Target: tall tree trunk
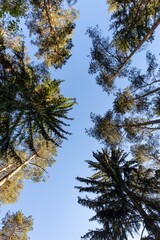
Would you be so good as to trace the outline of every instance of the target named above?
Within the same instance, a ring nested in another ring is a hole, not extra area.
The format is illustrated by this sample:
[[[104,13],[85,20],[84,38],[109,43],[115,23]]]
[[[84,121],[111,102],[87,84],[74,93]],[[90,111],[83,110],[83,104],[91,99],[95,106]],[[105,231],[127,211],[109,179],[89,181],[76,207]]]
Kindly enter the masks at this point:
[[[4,167],[0,169],[0,173],[1,173],[8,170],[13,164],[10,164],[6,167]]]
[[[160,239],[160,229],[153,221],[148,215],[145,211],[142,206],[137,200],[132,192],[124,185],[124,189],[126,193],[135,207],[138,211],[144,220],[145,225],[147,230],[153,234],[153,237],[154,235],[156,240]]]
[[[17,168],[13,170],[13,171],[9,173],[0,180],[0,187],[10,179],[14,176],[17,174],[15,173],[18,173],[22,168],[28,164],[29,164],[29,161],[33,159],[35,156],[35,154],[32,156],[27,160],[23,163],[21,165],[17,166]]]
[[[16,224],[12,231],[8,239],[8,240],[12,240],[12,238],[17,228],[17,226]]]
[[[138,202],[136,196],[130,191],[126,185],[126,182],[122,179],[120,171],[119,174],[116,168],[116,172],[112,167],[108,165],[109,166],[110,174],[110,175],[114,180],[117,186],[117,189],[121,189],[121,192],[125,192],[129,198],[135,208],[139,213],[143,219],[147,230],[151,233],[152,233],[156,240],[160,239],[160,228],[154,223],[153,219],[151,219],[143,208],[141,203]]]
[[[128,127],[130,128],[135,127],[133,128],[146,127],[148,129],[159,130],[160,128],[160,127],[151,128],[147,127],[149,125],[160,124],[160,119],[156,119],[154,120],[146,121],[142,122],[138,122],[138,120],[136,123],[136,121],[132,123],[117,125],[117,127],[122,128],[126,129],[124,128]]]
[[[157,28],[160,23],[160,18],[158,18],[158,19],[154,24],[146,35],[139,43],[135,49],[130,53],[128,57],[126,57],[126,58],[119,68],[117,70],[115,74],[114,73],[110,80],[112,80],[112,81],[117,77],[124,66],[129,62],[132,57],[140,48],[151,36],[156,28]]]

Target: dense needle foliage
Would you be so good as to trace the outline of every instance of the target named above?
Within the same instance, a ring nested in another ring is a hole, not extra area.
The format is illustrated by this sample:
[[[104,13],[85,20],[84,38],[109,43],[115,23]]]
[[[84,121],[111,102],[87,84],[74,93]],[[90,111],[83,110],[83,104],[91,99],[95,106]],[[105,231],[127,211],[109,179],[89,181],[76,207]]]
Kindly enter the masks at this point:
[[[148,41],[154,43],[154,33],[160,23],[160,8],[159,1],[155,0],[151,1],[125,0],[127,1],[107,0],[111,14],[111,19],[110,30],[112,30],[112,39],[102,36],[101,31],[97,28],[89,28],[87,32],[92,41],[91,56],[91,61],[89,71],[90,74],[97,74],[96,79],[98,84],[109,94],[113,94],[113,103],[112,108],[107,110],[103,116],[91,113],[91,118],[94,124],[93,128],[86,130],[90,135],[105,145],[103,152],[92,153],[96,161],[91,160],[87,161],[89,167],[95,171],[95,174],[87,178],[77,177],[77,180],[87,185],[77,187],[79,191],[87,193],[86,198],[78,197],[78,203],[95,211],[95,215],[89,220],[93,221],[95,220],[101,225],[101,229],[91,230],[81,238],[96,240],[121,240],[126,239],[130,236],[134,238],[136,232],[141,234],[140,239],[148,239],[156,240],[160,238],[160,180],[159,167],[160,159],[159,150],[160,135],[159,102],[160,90],[159,86],[160,68],[155,55],[150,51],[146,51],[146,70],[142,70],[133,66],[131,61],[134,54],[142,50],[142,46],[147,46]],[[126,147],[131,149],[129,155],[123,153],[121,149]],[[145,229],[148,235],[143,234]],[[123,85],[123,80],[125,80],[125,88]]]

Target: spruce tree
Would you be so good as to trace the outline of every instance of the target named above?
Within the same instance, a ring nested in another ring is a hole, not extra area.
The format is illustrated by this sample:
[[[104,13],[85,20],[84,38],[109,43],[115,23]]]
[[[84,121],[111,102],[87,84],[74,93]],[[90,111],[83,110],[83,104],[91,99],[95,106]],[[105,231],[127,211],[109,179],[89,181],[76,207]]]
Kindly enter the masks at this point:
[[[94,174],[90,177],[86,178],[77,177],[77,180],[86,185],[76,187],[81,192],[87,193],[87,196],[83,198],[79,197],[78,202],[82,205],[95,211],[95,215],[89,221],[96,221],[102,225],[102,229],[91,230],[81,238],[87,239],[98,240],[102,239],[111,240],[115,239],[119,240],[128,239],[129,235],[134,236],[134,233],[137,233],[142,225],[145,226],[149,236],[156,240],[160,238],[160,207],[159,188],[160,190],[159,181],[159,171],[151,168],[147,169],[135,159],[129,159],[129,156],[118,148],[112,148],[111,150],[105,149],[100,152],[93,153],[94,159],[86,161],[89,167],[94,170]],[[92,193],[91,197],[88,196]]]
[[[1,39],[0,62],[1,73],[0,74],[0,142],[1,156],[10,152],[15,152],[17,148],[28,149],[34,153],[36,153],[35,146],[35,139],[39,137],[46,140],[48,142],[52,142],[54,146],[59,146],[64,138],[65,139],[67,134],[70,134],[62,127],[68,125],[64,121],[70,119],[67,115],[69,111],[75,103],[75,99],[65,98],[60,92],[60,85],[62,81],[58,80],[52,80],[48,71],[44,64],[36,65],[32,64],[25,50],[23,40],[20,36],[18,37],[8,38],[8,35],[2,32]]]

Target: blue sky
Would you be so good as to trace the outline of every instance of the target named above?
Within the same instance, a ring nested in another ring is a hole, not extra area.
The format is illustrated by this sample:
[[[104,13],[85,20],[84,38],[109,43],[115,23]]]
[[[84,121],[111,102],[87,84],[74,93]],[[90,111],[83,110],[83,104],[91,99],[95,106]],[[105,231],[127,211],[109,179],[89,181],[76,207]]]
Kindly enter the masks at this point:
[[[73,40],[74,44],[73,53],[72,57],[64,67],[56,72],[51,68],[52,77],[66,80],[62,85],[62,91],[65,96],[70,97],[75,97],[78,103],[70,113],[70,116],[74,118],[69,129],[73,135],[69,136],[68,141],[64,141],[62,148],[58,150],[58,154],[55,165],[49,170],[50,176],[46,183],[34,183],[27,181],[18,202],[13,205],[1,207],[1,216],[3,217],[8,210],[14,211],[21,210],[27,215],[32,215],[34,219],[34,231],[30,233],[31,240],[77,240],[90,229],[95,227],[96,223],[89,223],[88,219],[94,214],[91,211],[77,204],[78,191],[73,187],[79,184],[75,179],[76,176],[80,176],[85,177],[90,175],[90,170],[88,170],[87,165],[84,160],[92,158],[92,152],[104,147],[95,140],[89,137],[85,132],[85,128],[90,128],[92,125],[90,118],[90,112],[103,114],[107,109],[111,107],[111,98],[107,96],[95,82],[95,76],[89,76],[88,71],[90,58],[86,56],[90,54],[91,41],[85,33],[87,28],[91,26],[99,25],[103,33],[108,35],[109,17],[105,0],[79,0],[75,7],[80,11],[80,15],[77,21],[75,32]]]

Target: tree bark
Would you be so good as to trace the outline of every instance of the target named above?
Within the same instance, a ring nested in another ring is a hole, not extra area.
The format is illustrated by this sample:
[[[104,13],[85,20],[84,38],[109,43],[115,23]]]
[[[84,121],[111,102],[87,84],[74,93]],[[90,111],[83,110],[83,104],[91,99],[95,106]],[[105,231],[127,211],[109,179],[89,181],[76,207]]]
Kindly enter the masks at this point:
[[[28,164],[30,160],[31,160],[35,157],[35,153],[34,155],[30,157],[30,158],[20,165],[15,169],[11,172],[9,173],[0,180],[0,187],[4,184],[10,179],[14,176],[17,174],[15,173],[18,173],[24,166]]]
[[[138,202],[135,195],[130,191],[126,185],[125,181],[122,179],[121,174],[122,173],[118,173],[117,168],[116,171],[108,164],[109,169],[107,169],[107,171],[109,170],[110,171],[110,175],[114,180],[117,186],[117,189],[121,189],[120,190],[122,193],[123,196],[123,192],[127,195],[135,208],[139,213],[143,219],[147,230],[152,233],[156,240],[160,239],[160,229],[153,221],[143,208],[141,203]]]
[[[136,127],[134,128],[144,127],[149,125],[160,124],[160,119],[155,119],[155,120],[140,122],[136,121],[138,122],[135,121],[134,123],[134,121],[127,124],[116,125],[118,126],[116,127],[127,129],[125,128],[131,127],[129,128]],[[159,130],[160,128],[159,126],[159,128],[157,127],[153,128],[149,128],[145,127],[148,129],[153,130],[151,129]]]
[[[124,190],[130,199],[133,204],[140,214],[144,220],[145,225],[147,230],[153,234],[153,237],[154,235],[156,240],[160,239],[160,228],[158,226],[157,227],[153,221],[147,214],[139,202],[138,203],[133,193],[124,185]]]
[[[17,224],[13,229],[11,233],[11,235],[10,235],[8,240],[12,240],[12,238],[17,228]]]
[[[13,164],[10,164],[6,167],[4,167],[0,169],[0,173],[1,173],[8,170]]]
[[[160,87],[157,88],[146,93],[134,99],[135,100],[143,98],[148,96],[152,94],[160,91]]]
[[[129,62],[132,57],[139,49],[151,36],[156,28],[157,28],[160,23],[160,18],[158,18],[158,19],[154,24],[146,35],[140,42],[137,46],[129,55],[117,70],[115,74],[113,74],[113,76],[111,78],[112,81],[117,77],[124,66]]]

